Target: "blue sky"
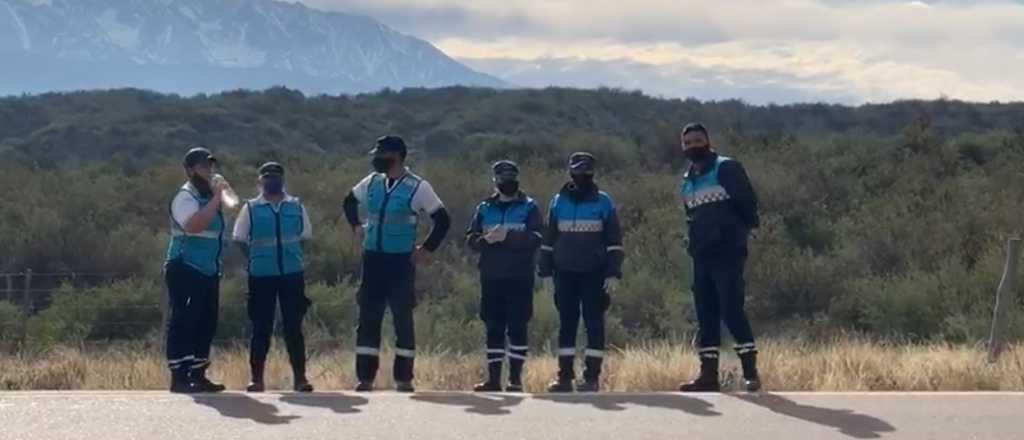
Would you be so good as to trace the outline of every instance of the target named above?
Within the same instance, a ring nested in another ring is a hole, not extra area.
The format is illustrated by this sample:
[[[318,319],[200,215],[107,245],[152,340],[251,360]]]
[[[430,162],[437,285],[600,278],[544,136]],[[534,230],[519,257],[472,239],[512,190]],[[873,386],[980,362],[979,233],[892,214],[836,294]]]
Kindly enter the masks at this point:
[[[654,95],[708,99],[741,98],[754,103],[808,101],[853,103],[882,102],[905,98],[937,98],[941,96],[975,101],[1024,100],[1024,2],[1004,0],[891,1],[803,0],[731,0],[709,1],[679,0],[300,0],[311,7],[370,15],[401,31],[426,38],[451,55],[480,70],[524,86],[564,85],[581,87],[614,86],[643,90]]]

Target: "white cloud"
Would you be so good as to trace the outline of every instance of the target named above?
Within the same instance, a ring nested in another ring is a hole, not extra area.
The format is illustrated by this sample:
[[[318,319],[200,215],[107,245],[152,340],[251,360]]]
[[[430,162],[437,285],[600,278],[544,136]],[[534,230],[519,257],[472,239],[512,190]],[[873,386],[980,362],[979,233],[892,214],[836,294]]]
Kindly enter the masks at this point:
[[[1003,0],[956,1],[732,0],[726,3],[687,0],[303,0],[311,6],[366,13],[407,32],[429,38],[452,56],[472,60],[475,67],[515,81],[516,75],[488,69],[508,68],[517,60],[532,71],[559,68],[549,73],[554,83],[578,82],[564,73],[571,59],[594,66],[621,63],[607,79],[630,83],[630,71],[643,78],[658,72],[666,83],[676,77],[683,85],[691,71],[721,78],[715,85],[755,80],[759,84],[793,92],[794,99],[847,97],[855,102],[880,101],[911,97],[932,98],[944,94],[955,98],[986,101],[1024,99],[1024,35],[1024,4]],[[524,85],[543,85],[521,80]]]

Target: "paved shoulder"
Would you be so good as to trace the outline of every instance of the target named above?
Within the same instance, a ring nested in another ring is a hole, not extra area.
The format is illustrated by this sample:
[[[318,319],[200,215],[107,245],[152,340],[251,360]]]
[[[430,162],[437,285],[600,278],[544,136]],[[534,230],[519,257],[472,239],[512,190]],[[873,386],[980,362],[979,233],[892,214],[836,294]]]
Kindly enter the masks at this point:
[[[362,439],[572,439],[603,440],[689,438],[713,439],[758,438],[766,440],[800,438],[829,439],[897,438],[902,439],[1019,439],[1024,431],[1024,393],[790,393],[747,395],[704,395],[656,394],[542,395],[439,393],[357,395],[352,393],[280,394],[249,395],[237,393],[185,396],[156,392],[0,392],[0,414],[2,439],[186,439],[190,438],[301,439],[357,438]]]

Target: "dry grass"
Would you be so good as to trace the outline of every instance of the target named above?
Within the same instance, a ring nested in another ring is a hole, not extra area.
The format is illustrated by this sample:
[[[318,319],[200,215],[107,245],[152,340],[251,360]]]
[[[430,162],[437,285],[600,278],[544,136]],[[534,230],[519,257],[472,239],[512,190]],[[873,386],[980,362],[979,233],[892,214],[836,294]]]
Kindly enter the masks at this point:
[[[761,368],[766,387],[771,390],[852,391],[952,391],[985,390],[1024,391],[1024,345],[1011,347],[996,365],[987,364],[983,350],[978,347],[940,344],[924,345],[879,344],[855,339],[841,339],[829,345],[775,340],[762,343]],[[156,348],[121,348],[87,350],[67,348],[40,353],[0,357],[0,389],[17,390],[73,389],[106,390],[137,390],[164,389],[168,382],[161,353]],[[606,361],[604,385],[608,391],[641,391],[674,390],[679,382],[693,374],[698,364],[689,347],[661,343],[614,352]],[[435,351],[421,354],[417,359],[417,383],[420,389],[447,390],[466,390],[479,380],[484,367],[481,355]],[[348,389],[354,382],[352,352],[337,350],[317,354],[310,360],[310,378],[319,389]],[[242,389],[248,380],[247,352],[243,347],[223,349],[215,353],[211,375],[222,380],[232,389]],[[541,392],[555,372],[555,359],[550,356],[539,356],[529,361],[526,380],[527,391]],[[267,385],[274,390],[290,388],[290,370],[283,352],[274,351],[268,364]],[[739,375],[736,359],[726,356],[723,361],[723,375],[727,386],[732,386]],[[389,362],[382,362],[379,387],[391,387]]]

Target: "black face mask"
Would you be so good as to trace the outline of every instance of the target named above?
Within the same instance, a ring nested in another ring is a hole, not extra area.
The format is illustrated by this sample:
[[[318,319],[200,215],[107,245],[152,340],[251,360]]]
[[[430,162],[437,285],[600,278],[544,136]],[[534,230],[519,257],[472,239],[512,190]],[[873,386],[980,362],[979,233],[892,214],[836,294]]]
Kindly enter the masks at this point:
[[[684,153],[688,160],[694,163],[701,163],[707,160],[711,156],[711,152],[709,147],[698,147],[696,148],[690,148],[685,150]]]
[[[594,186],[594,175],[573,175],[572,178],[574,185],[581,191],[585,192],[589,192],[593,190]]]
[[[509,181],[497,184],[497,188],[499,192],[503,195],[510,197],[517,195],[519,191],[519,182],[515,181]]]
[[[375,171],[379,173],[385,173],[389,171],[393,166],[395,162],[394,158],[376,157],[372,161],[372,165]]]
[[[271,195],[278,195],[283,193],[284,183],[283,179],[277,178],[266,178],[262,183],[262,190],[264,194]]]
[[[201,197],[206,198],[210,198],[213,193],[211,183],[207,180],[197,173],[193,173],[189,179],[191,183],[196,189]]]

